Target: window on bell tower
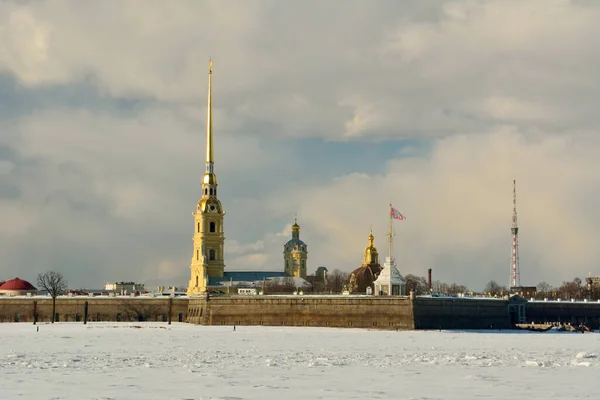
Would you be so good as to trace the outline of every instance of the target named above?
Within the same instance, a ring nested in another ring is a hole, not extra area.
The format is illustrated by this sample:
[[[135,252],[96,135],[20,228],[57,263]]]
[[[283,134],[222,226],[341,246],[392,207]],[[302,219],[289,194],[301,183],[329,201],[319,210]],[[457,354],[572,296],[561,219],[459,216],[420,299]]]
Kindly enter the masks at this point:
[[[197,226],[197,231],[199,234],[200,230],[200,224],[198,221]]]
[[[215,250],[213,249],[212,248],[209,252],[209,259],[211,260],[215,260],[216,254]]]
[[[196,259],[199,260],[199,251],[197,248],[196,253]]]
[[[213,194],[213,190],[214,189],[210,188],[210,193],[211,197]]]
[[[216,226],[215,222],[210,222],[209,229],[211,233],[217,232],[216,231]]]

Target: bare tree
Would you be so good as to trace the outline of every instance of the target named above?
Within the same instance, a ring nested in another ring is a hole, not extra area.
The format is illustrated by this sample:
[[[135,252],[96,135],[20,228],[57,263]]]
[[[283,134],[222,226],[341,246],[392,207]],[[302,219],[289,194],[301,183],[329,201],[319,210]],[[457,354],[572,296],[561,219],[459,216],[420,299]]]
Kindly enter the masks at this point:
[[[561,286],[557,288],[557,292],[561,298],[566,299],[574,299],[578,300],[584,298],[585,289],[582,285],[582,279],[576,278],[571,282],[563,282]]]
[[[327,282],[326,289],[334,293],[341,293],[344,287],[344,285],[348,283],[349,277],[349,273],[345,272],[336,269],[328,275],[327,278]]]
[[[408,274],[405,276],[406,286],[406,292],[409,293],[413,291],[415,295],[420,295],[424,294],[428,292],[427,287],[427,281],[424,277],[420,277],[413,274]]]
[[[38,286],[47,291],[52,298],[52,323],[54,323],[56,314],[56,298],[60,295],[66,294],[67,282],[61,273],[50,271],[48,272],[38,274],[37,280]]]
[[[484,289],[484,293],[488,294],[491,296],[504,295],[502,294],[507,293],[507,291],[506,287],[499,285],[496,281],[492,280],[486,284],[486,285]]]
[[[541,281],[543,282],[538,283],[536,289],[536,298],[541,299],[545,298],[552,297],[553,287],[545,281]]]
[[[466,293],[468,290],[468,288],[464,285],[459,284],[455,283],[453,283],[449,285],[448,290],[448,294],[458,295],[458,294],[462,293]]]
[[[278,277],[267,280],[264,284],[263,288],[265,293],[269,294],[282,293],[293,293],[297,288],[293,277]]]

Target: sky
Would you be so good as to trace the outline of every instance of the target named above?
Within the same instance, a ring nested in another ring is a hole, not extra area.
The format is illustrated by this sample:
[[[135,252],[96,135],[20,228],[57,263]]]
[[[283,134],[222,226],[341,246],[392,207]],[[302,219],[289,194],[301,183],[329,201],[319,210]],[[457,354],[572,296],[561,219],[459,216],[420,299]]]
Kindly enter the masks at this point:
[[[394,251],[400,272],[425,276],[432,267],[434,279],[463,284],[480,291],[490,279],[509,284],[513,179],[517,180],[521,284],[530,286],[542,281],[554,284],[600,272],[600,215],[595,208],[600,201],[600,76],[597,71],[600,60],[600,4],[592,1],[543,0],[515,1],[307,1],[292,3],[274,0],[149,2],[143,1],[18,1],[0,0],[0,281],[17,276],[34,282],[38,273],[53,270],[63,273],[72,287],[98,288],[112,281],[131,280],[152,285],[187,285],[192,252],[193,216],[204,168],[208,60],[212,56],[215,168],[225,215],[226,270],[283,270],[283,248],[297,214],[302,239],[308,244],[308,273],[320,266],[349,272],[360,266],[371,225],[378,250],[384,255],[390,203],[407,217],[395,223]]]

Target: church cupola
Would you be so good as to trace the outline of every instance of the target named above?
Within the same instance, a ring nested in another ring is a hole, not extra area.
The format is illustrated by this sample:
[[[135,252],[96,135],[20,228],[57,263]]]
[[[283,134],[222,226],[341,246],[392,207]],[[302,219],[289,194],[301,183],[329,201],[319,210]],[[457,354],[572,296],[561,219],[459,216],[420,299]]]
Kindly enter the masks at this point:
[[[371,229],[371,231],[368,237],[368,245],[365,250],[364,252],[363,261],[363,265],[374,264],[379,264],[378,253],[377,249],[374,246],[374,237]]]
[[[298,240],[299,240],[300,228],[301,227],[297,224],[297,220],[295,217],[295,222],[292,226],[292,238]]]

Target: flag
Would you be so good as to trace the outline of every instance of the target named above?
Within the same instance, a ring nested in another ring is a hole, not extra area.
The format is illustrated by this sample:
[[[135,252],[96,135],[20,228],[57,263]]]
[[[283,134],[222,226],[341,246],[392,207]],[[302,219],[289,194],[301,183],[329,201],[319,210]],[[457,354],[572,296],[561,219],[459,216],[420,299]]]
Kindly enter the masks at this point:
[[[404,220],[407,218],[401,214],[398,210],[392,207],[391,208],[390,214],[392,219],[403,220]]]

